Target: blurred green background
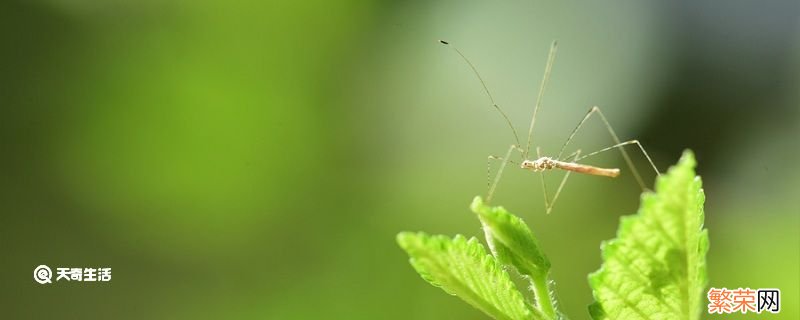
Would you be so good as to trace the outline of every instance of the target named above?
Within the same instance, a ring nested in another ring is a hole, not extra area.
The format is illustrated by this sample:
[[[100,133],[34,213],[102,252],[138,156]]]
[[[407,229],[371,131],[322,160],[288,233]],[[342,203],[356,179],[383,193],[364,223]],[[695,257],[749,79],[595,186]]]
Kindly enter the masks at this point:
[[[685,147],[696,151],[707,195],[706,224],[710,231],[709,275],[712,287],[781,288],[783,312],[769,319],[800,319],[800,169],[800,111],[800,4],[794,1],[715,3],[708,1],[631,2],[457,1],[251,1],[3,0],[0,4],[0,280],[0,319],[485,319],[483,315],[421,280],[393,239],[400,230],[480,236],[479,222],[467,208],[473,196],[486,192],[486,155],[503,153],[514,139],[462,60],[435,40],[445,38],[459,47],[478,67],[495,97],[522,132],[527,126],[551,39],[559,39],[559,52],[533,142],[553,155],[590,106],[600,105],[622,139],[640,138],[662,171],[675,162]],[[514,168],[507,173],[494,201],[527,219],[549,255],[563,308],[574,319],[589,318],[586,309],[592,298],[585,276],[600,267],[599,243],[614,236],[619,217],[636,211],[639,189],[627,171],[617,180],[573,175],[551,215],[545,215],[538,177]],[[112,282],[39,285],[30,276],[39,263],[55,267],[112,267]],[[592,120],[571,146],[588,151],[612,144],[599,121]],[[595,165],[624,168],[622,159],[614,151],[587,161]],[[648,182],[654,178],[638,154],[635,159]]]

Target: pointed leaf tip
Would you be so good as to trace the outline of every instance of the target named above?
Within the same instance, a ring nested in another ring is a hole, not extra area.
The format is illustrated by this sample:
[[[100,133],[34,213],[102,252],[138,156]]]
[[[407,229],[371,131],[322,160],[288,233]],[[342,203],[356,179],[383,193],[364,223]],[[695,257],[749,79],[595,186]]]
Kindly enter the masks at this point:
[[[475,196],[470,206],[471,211],[477,213],[482,210],[486,207],[481,196]]]
[[[681,157],[681,159],[691,159],[691,161],[694,161],[695,157],[693,151],[690,149],[685,149],[682,154]]]
[[[510,213],[502,206],[492,207],[485,205],[480,197],[476,197],[473,201],[471,207],[472,211],[477,214],[483,225],[487,243],[492,252],[502,263],[514,266],[521,274],[533,276],[541,276],[548,273],[550,266],[550,262],[542,250],[534,234],[522,219]]]

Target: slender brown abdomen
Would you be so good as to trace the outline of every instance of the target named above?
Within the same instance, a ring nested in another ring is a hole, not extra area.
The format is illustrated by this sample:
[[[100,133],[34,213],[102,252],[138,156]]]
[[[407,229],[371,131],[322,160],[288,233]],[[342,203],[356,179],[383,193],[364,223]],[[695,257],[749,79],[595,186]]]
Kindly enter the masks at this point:
[[[586,165],[569,162],[555,161],[554,162],[555,167],[561,169],[575,172],[580,173],[600,176],[611,177],[613,178],[618,176],[620,172],[619,168],[614,168],[610,169],[606,168],[602,168]]]

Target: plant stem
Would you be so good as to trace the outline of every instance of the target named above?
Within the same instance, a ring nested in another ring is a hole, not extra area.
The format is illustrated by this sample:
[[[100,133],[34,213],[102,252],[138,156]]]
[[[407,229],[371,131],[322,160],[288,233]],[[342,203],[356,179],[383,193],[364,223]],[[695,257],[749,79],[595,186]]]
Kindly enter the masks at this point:
[[[556,319],[556,314],[553,303],[554,299],[550,294],[551,293],[549,289],[547,276],[546,272],[541,274],[533,275],[531,278],[532,284],[532,288],[536,297],[537,303],[538,308],[546,315],[551,319]]]

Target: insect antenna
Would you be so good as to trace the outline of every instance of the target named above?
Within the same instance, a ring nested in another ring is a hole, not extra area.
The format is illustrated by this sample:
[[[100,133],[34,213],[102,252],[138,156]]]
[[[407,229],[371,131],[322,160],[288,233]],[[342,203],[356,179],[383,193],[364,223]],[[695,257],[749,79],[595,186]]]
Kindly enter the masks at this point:
[[[536,118],[539,109],[541,105],[545,89],[549,80],[551,71],[553,66],[557,51],[557,41],[553,41],[550,48],[548,58],[546,65],[545,70],[535,105],[529,129],[528,136],[527,145],[523,157],[527,159],[531,147],[532,141],[532,136]]]
[[[481,84],[485,93],[489,99],[492,105],[502,116],[506,121],[508,125],[511,129],[515,139],[516,145],[520,145],[520,140],[516,130],[507,114],[505,113],[495,101],[488,88],[485,82],[479,73],[476,68],[466,56],[459,50],[454,46],[447,41],[443,40],[439,40],[440,43],[449,47],[453,49],[468,65]]]

